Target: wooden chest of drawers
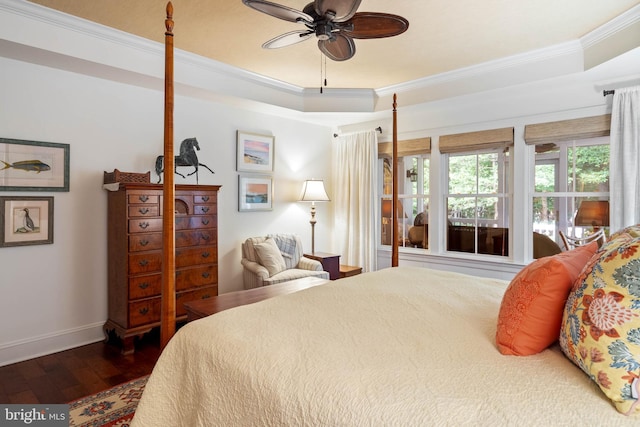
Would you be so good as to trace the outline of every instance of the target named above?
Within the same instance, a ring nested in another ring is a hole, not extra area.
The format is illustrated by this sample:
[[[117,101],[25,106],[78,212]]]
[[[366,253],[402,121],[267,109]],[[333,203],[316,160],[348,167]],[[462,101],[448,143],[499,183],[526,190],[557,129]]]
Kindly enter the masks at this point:
[[[123,341],[123,353],[128,354],[134,352],[134,339],[160,325],[161,288],[162,280],[162,212],[163,194],[162,185],[157,184],[121,183],[118,191],[108,192],[108,319],[104,326],[106,336],[113,332]],[[187,320],[184,302],[216,296],[218,291],[217,216],[217,194],[219,186],[176,185],[175,197],[176,299],[176,316],[179,321]]]

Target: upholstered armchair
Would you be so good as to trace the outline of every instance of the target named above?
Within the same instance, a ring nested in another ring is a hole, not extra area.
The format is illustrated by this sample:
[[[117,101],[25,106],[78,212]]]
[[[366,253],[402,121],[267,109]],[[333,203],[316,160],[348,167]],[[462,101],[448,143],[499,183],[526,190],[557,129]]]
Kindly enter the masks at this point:
[[[242,246],[242,259],[244,287],[249,289],[283,282],[310,276],[329,279],[329,273],[324,271],[320,262],[303,256],[303,249],[300,237],[294,234],[274,234],[263,237],[255,237],[246,239]]]

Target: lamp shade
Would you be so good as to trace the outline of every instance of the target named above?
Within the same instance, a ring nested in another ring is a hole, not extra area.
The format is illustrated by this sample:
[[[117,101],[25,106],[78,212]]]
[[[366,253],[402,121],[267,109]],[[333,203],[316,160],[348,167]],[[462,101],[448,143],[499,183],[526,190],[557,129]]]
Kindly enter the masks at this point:
[[[575,226],[609,226],[609,201],[585,201],[587,200],[581,202],[575,218]]]
[[[390,200],[382,200],[381,210],[382,216],[382,217],[387,218],[391,218],[392,214],[392,201]]]
[[[330,200],[325,190],[323,180],[306,180],[303,185],[302,193],[299,201],[315,202],[326,201],[330,201]]]

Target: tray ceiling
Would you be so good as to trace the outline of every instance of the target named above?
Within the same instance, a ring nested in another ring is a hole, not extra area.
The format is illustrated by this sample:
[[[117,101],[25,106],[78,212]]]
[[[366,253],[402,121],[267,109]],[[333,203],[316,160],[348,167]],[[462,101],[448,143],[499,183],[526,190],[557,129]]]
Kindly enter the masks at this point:
[[[326,61],[326,77],[329,88],[384,88],[560,44],[577,40],[639,3],[635,0],[602,1],[598,0],[539,0],[535,1],[513,0],[466,0],[455,2],[444,0],[404,1],[362,0],[359,10],[391,13],[403,16],[411,22],[408,31],[399,36],[384,39],[356,40],[356,56],[345,62]],[[302,29],[302,25],[280,20],[248,8],[239,0],[174,0],[174,43],[176,48],[222,62],[268,78],[302,87],[318,87],[321,83],[321,65],[323,61],[314,39],[276,50],[261,49],[262,42],[289,31]],[[76,0],[30,0],[32,2],[157,42],[164,42],[165,1],[139,0],[80,1]],[[284,0],[278,3],[301,10],[308,1]]]

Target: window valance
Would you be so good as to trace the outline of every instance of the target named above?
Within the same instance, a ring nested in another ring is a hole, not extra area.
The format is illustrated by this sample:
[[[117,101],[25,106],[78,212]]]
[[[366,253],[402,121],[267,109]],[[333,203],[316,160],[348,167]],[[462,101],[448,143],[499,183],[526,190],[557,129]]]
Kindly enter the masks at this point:
[[[529,125],[525,125],[525,131],[524,138],[527,145],[540,145],[564,141],[592,138],[607,136],[610,134],[611,114],[575,119],[552,122]]]
[[[439,148],[441,153],[456,153],[488,149],[503,148],[514,145],[514,127],[508,128],[496,129],[448,135],[444,135],[439,138]]]

